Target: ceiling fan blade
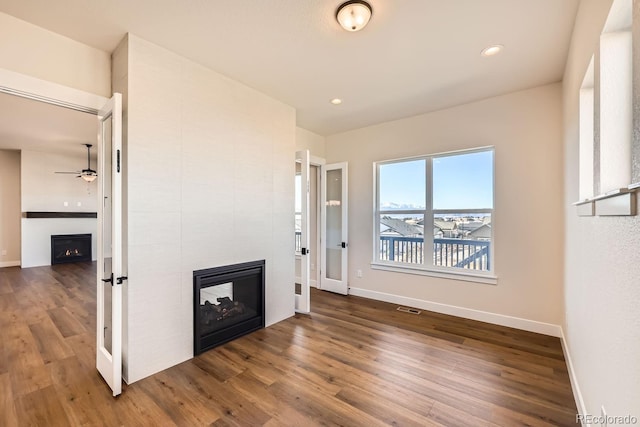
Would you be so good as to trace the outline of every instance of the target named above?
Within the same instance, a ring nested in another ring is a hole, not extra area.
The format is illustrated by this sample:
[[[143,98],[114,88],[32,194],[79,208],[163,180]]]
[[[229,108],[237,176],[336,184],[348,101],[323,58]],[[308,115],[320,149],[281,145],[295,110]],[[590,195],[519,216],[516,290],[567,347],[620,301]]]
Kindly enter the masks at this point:
[[[97,177],[97,172],[91,168],[90,159],[90,149],[92,146],[92,144],[84,144],[87,149],[87,168],[80,171],[57,171],[53,173],[60,174],[74,174],[78,178],[82,178],[88,182],[93,182]]]

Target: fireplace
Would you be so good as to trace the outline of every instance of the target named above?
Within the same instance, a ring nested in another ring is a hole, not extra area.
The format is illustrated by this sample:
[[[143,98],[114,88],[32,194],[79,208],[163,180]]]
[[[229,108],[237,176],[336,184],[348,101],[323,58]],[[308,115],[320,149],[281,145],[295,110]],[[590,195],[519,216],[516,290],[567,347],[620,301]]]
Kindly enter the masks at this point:
[[[87,261],[92,261],[92,246],[91,242],[92,238],[91,234],[73,234],[71,235],[51,235],[51,263],[52,265],[64,263]]]
[[[194,356],[207,350],[264,327],[265,323],[265,260],[256,261],[207,269],[193,271],[194,303]]]

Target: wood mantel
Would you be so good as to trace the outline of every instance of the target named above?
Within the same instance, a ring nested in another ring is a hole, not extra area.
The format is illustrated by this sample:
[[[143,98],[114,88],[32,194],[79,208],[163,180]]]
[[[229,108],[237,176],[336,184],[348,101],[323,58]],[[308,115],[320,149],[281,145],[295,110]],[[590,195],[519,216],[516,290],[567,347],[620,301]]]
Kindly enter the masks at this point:
[[[97,212],[43,212],[39,211],[37,212],[29,211],[27,212],[23,212],[23,217],[26,218],[97,218]]]

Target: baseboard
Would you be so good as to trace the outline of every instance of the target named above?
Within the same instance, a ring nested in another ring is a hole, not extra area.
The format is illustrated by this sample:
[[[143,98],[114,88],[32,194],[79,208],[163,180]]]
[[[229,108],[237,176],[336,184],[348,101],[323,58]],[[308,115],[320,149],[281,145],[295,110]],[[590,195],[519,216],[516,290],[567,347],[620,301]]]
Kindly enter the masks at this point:
[[[7,267],[21,266],[20,265],[20,261],[3,261],[5,262],[0,262],[0,268]]]
[[[562,331],[561,326],[552,324],[516,317],[450,305],[380,292],[359,288],[349,287],[349,294],[376,300],[393,303],[435,312],[494,324],[561,338],[562,336]]]
[[[577,409],[579,414],[583,416],[587,414],[586,408],[581,392],[578,382],[577,376],[573,366],[568,344],[565,336],[562,327],[560,330],[561,334],[560,338],[567,367],[570,379],[570,381]],[[589,424],[585,424],[581,424],[586,427],[589,427]]]

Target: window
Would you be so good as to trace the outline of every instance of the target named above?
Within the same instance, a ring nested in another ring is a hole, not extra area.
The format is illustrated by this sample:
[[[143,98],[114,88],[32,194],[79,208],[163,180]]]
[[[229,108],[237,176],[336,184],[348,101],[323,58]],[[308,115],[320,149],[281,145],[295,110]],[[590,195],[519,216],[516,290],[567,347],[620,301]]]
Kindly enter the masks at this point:
[[[379,162],[374,165],[376,175],[374,231],[374,267],[391,267],[417,271],[424,275],[430,272],[453,273],[478,276],[490,276],[493,271],[493,230],[492,226],[493,208],[494,151],[491,147],[472,150],[424,156],[407,159]]]
[[[634,138],[633,130],[638,121],[634,114],[633,62],[635,37],[632,28],[634,3],[630,0],[614,0],[600,36],[598,47],[585,74],[580,91],[579,176],[579,201],[574,203],[580,216],[615,216],[636,214],[635,192],[640,191],[640,144],[638,138]]]

